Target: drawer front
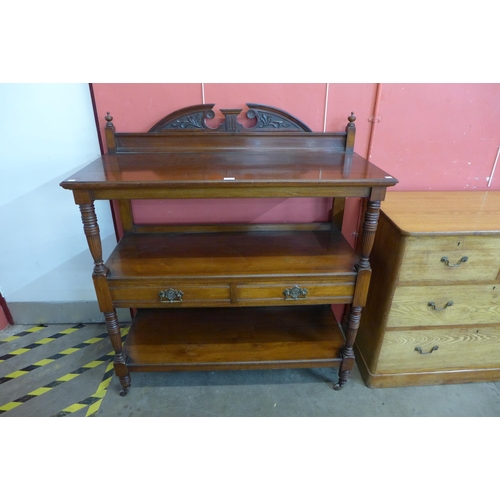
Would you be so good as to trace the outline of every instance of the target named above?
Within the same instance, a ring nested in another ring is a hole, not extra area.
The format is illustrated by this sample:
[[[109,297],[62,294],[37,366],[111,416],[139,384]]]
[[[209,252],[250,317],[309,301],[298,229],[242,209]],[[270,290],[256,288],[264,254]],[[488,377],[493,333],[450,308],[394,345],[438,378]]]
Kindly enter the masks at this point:
[[[163,285],[135,286],[122,286],[110,287],[113,303],[118,307],[172,307],[230,304],[230,289],[229,284],[201,285],[192,285],[167,283]]]
[[[443,329],[435,329],[408,331],[395,330],[386,332],[377,367],[377,373],[397,373],[404,372],[482,368],[500,368],[500,326],[486,327]]]
[[[405,251],[399,277],[399,282],[416,281],[484,281],[497,279],[500,271],[500,238],[496,236],[468,236],[407,237]]]
[[[396,290],[393,300],[388,320],[387,327],[428,326],[482,324],[500,323],[500,284],[492,284],[435,286],[399,286]]]
[[[343,303],[352,299],[354,292],[354,282],[340,283],[330,283],[292,282],[294,283],[270,284],[263,283],[253,284],[237,284],[237,301],[241,304],[265,303],[275,305],[296,305],[300,303],[313,303],[317,304],[326,303]]]

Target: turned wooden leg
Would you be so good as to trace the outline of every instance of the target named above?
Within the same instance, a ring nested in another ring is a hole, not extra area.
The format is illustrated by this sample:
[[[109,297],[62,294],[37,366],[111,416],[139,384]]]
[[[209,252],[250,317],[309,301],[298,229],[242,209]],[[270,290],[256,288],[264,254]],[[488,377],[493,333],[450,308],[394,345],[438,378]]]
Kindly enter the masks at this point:
[[[348,321],[346,335],[346,345],[341,349],[342,360],[339,372],[339,378],[338,383],[334,385],[334,390],[339,390],[346,384],[350,371],[353,369],[355,360],[353,346],[359,326],[362,308],[357,306],[351,308]]]
[[[374,242],[378,224],[381,202],[379,201],[368,201],[364,219],[362,238],[360,248],[361,257],[357,267],[359,269],[370,269],[369,258]]]
[[[122,350],[122,342],[119,324],[115,311],[111,312],[104,312],[108,333],[115,352],[114,361],[114,367],[115,373],[119,378],[122,388],[120,395],[125,396],[128,392],[131,385],[131,378],[126,363],[126,358]]]
[[[84,230],[86,236],[90,251],[94,260],[94,267],[92,276],[100,309],[104,313],[108,334],[115,352],[114,363],[115,374],[119,377],[122,388],[120,395],[126,395],[131,384],[131,379],[126,364],[126,360],[122,350],[122,343],[119,324],[112,301],[107,280],[109,270],[104,264],[102,256],[102,246],[100,236],[100,232],[95,212],[94,205],[91,201],[85,198],[85,203],[79,204]]]
[[[342,360],[339,372],[339,381],[334,387],[335,390],[340,390],[347,381],[350,372],[354,366],[355,358],[353,348],[360,322],[362,309],[365,306],[371,277],[371,269],[369,261],[369,257],[373,246],[378,223],[381,201],[368,201],[363,226],[363,233],[360,248],[360,259],[356,267],[358,273],[353,301],[348,320],[345,345],[341,351],[342,356]]]
[[[103,263],[102,252],[102,246],[100,236],[100,232],[95,211],[94,204],[92,203],[79,204],[84,230],[90,251],[94,260],[94,267],[93,274],[98,275],[107,276],[109,271]]]

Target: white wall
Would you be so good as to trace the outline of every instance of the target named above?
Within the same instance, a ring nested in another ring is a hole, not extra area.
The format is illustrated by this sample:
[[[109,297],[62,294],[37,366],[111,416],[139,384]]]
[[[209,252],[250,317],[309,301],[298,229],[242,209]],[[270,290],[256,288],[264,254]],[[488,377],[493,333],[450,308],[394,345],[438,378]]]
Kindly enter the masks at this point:
[[[88,84],[0,84],[0,287],[16,323],[91,321],[99,321],[102,317],[98,310],[91,275],[93,264],[84,235],[78,207],[74,203],[72,193],[59,187],[59,183],[74,172],[100,155],[99,145]],[[100,201],[95,203],[106,259],[115,241],[109,201]],[[58,317],[47,317],[50,306],[45,312],[39,304],[58,304]],[[86,304],[86,313],[80,313],[74,306],[78,303]]]

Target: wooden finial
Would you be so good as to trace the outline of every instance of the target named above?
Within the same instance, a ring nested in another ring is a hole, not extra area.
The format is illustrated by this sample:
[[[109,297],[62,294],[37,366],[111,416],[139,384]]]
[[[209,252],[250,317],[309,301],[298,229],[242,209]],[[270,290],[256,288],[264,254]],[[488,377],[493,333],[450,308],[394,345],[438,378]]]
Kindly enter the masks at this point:
[[[351,112],[351,114],[348,118],[349,123],[348,124],[346,128],[346,153],[352,153],[354,149],[354,142],[356,131],[356,127],[354,123],[356,119],[353,112]]]
[[[106,142],[108,153],[112,154],[116,153],[115,128],[112,122],[113,118],[108,111],[105,117],[106,122],[105,131]]]
[[[107,122],[106,127],[111,127],[114,125],[110,122],[112,122],[113,118],[110,114],[110,112],[107,112],[105,119]]]

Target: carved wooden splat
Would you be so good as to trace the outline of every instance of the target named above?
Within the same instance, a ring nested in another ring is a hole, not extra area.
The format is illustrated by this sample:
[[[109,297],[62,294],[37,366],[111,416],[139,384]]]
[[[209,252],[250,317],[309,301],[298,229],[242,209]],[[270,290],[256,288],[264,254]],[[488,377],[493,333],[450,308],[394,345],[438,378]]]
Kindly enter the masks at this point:
[[[225,118],[220,127],[212,128],[207,125],[206,120],[214,118],[215,114],[213,110],[214,104],[195,105],[183,108],[168,115],[153,126],[148,132],[177,131],[221,132],[283,131],[312,132],[308,126],[298,119],[283,110],[269,106],[252,103],[246,103],[249,109],[246,114],[247,118],[257,120],[253,127],[245,127],[236,120],[242,109],[220,109]]]

